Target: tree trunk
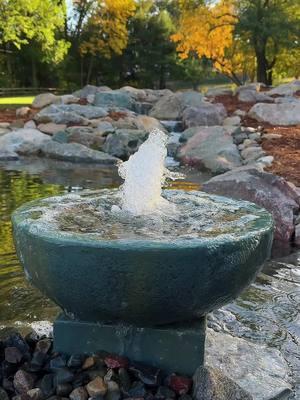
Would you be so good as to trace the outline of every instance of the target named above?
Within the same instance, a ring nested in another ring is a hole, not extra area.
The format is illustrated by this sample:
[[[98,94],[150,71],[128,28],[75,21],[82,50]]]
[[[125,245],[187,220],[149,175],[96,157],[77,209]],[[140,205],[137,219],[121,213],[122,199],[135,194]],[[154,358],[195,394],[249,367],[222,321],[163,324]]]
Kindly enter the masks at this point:
[[[165,71],[164,65],[161,65],[160,70],[159,88],[160,89],[164,89],[166,88]]]
[[[38,87],[38,83],[37,72],[36,63],[34,58],[33,55],[31,59],[32,75],[32,87],[36,88]]]
[[[92,73],[93,68],[94,58],[95,57],[91,56],[89,64],[88,72],[86,82],[86,84],[89,84],[91,79]]]
[[[266,57],[264,51],[256,51],[257,71],[257,82],[263,83],[267,85],[268,85],[268,78],[267,69],[268,69]]]

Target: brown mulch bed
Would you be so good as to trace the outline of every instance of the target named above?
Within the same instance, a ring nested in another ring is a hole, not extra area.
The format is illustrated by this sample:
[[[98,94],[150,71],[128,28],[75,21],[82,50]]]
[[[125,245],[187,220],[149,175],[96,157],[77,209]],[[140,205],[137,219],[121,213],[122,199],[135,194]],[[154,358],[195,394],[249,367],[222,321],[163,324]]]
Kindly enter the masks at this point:
[[[263,148],[266,152],[274,157],[274,162],[267,170],[278,175],[282,176],[296,185],[300,187],[300,126],[293,127],[267,127],[264,129],[265,133],[274,133],[282,135],[283,137],[269,140],[263,140],[262,145]]]
[[[16,118],[16,110],[14,109],[0,109],[0,122],[9,122],[9,123],[13,122]]]
[[[214,98],[214,103],[222,103],[227,111],[227,112],[230,117],[233,113],[233,112],[239,109],[243,111],[248,112],[250,109],[255,103],[253,103],[243,102],[239,101],[237,96],[223,95],[222,96],[218,96]]]
[[[247,117],[242,118],[242,124],[245,126],[257,128],[259,126],[263,127],[263,133],[275,133],[283,136],[280,138],[269,140],[263,140],[262,146],[268,155],[272,155],[274,159],[273,165],[266,169],[268,171],[283,177],[289,181],[300,187],[300,125],[292,127],[275,126],[265,123],[259,122],[246,116]],[[225,107],[230,116],[237,109],[238,109],[248,112],[254,103],[249,103],[239,102],[236,96],[230,96],[219,96],[215,98],[214,103],[222,103]],[[297,96],[299,96],[300,92],[297,92]]]

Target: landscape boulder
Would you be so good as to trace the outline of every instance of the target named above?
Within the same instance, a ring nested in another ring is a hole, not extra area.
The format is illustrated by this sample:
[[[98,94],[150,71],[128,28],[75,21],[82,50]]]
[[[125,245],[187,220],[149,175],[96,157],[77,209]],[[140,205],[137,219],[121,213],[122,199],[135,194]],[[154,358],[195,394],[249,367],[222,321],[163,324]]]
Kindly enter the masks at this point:
[[[294,220],[295,216],[299,213],[299,194],[292,185],[283,178],[272,174],[264,172],[250,166],[235,169],[219,176],[214,177],[202,185],[202,189],[206,192],[231,197],[237,199],[247,200],[253,202],[269,211],[273,216],[275,223],[275,239],[286,242],[292,240],[295,231]]]
[[[179,151],[178,156],[179,160],[184,164],[193,166],[199,169],[210,170],[211,172],[219,174],[241,165],[241,160],[239,152],[236,145],[233,142],[232,136],[226,132],[224,128],[220,126],[214,126],[210,127],[199,127],[197,131],[186,143]]]
[[[274,104],[260,103],[255,104],[249,111],[248,116],[260,122],[264,122],[273,125],[277,125],[288,126],[300,124],[300,100],[290,103],[278,103]]]
[[[36,129],[26,129],[23,128],[10,132],[0,137],[0,148],[2,151],[13,152],[26,155],[34,154],[38,152],[42,144],[49,141],[50,137]]]
[[[293,96],[296,92],[300,91],[300,80],[295,80],[289,83],[283,84],[282,84],[272,89],[267,93],[272,96],[274,96],[272,95],[286,96]]]
[[[254,102],[252,103],[261,102],[273,102],[273,98],[264,93],[256,91],[257,90],[243,90],[238,93],[238,100],[242,102]]]
[[[292,388],[289,367],[284,357],[278,349],[259,344],[242,338],[235,337],[221,331],[217,332],[208,327],[206,338],[206,353],[205,357],[207,366],[219,369],[241,387],[253,396],[255,400],[287,399],[281,396],[282,393],[291,393]]]
[[[54,103],[57,101],[58,101],[59,97],[51,93],[44,93],[36,96],[32,103],[32,106],[35,108],[42,108]]]
[[[229,88],[211,88],[210,90],[209,88],[205,94],[205,95],[209,97],[226,96],[232,96],[233,94],[233,90]]]
[[[193,399],[196,400],[254,400],[252,395],[244,390],[236,383],[231,379],[224,375],[220,369],[210,367],[200,366],[196,371],[193,377],[194,386],[193,387]]]
[[[223,122],[227,115],[225,108],[222,104],[216,103],[218,104],[212,104],[207,102],[203,102],[200,106],[196,107],[192,107],[186,108],[182,115],[183,123],[184,127],[187,128],[197,126],[209,126],[222,125]]]
[[[45,123],[39,124],[37,128],[42,132],[50,135],[54,135],[56,133],[65,129],[67,125],[63,124],[56,124],[51,122],[49,123]]]
[[[18,160],[19,158],[18,154],[15,152],[11,150],[7,149],[0,149],[0,162],[3,161],[11,161]]]
[[[138,149],[141,144],[146,140],[148,136],[147,132],[142,130],[126,129],[119,129],[113,133],[108,135],[105,142],[103,146],[103,150],[107,153],[111,155],[122,159],[123,160],[127,160],[131,154],[135,153]]]
[[[123,109],[126,109],[134,111],[136,102],[133,99],[130,94],[124,91],[118,90],[113,90],[107,91],[96,92],[94,99],[94,105],[99,107]]]
[[[51,105],[45,108],[35,115],[35,120],[39,123],[45,123],[52,122],[58,124],[71,124],[87,125],[90,119],[92,119],[104,117],[108,114],[106,110],[100,107],[89,106],[85,106],[77,104],[72,104],[68,105],[63,104],[59,105]]]
[[[73,162],[84,163],[94,163],[106,165],[114,165],[117,163],[118,159],[101,151],[94,150],[87,147],[81,144],[77,143],[59,143],[51,139],[49,142],[41,146],[41,154],[46,157],[58,160]]]
[[[53,136],[53,140],[54,140],[60,143],[79,143],[83,145],[97,150],[101,148],[106,138],[101,133],[97,132],[97,130],[90,127],[78,126],[74,126],[68,128],[63,131],[59,131]]]
[[[203,96],[200,92],[188,91],[187,92],[177,93],[172,93],[162,97],[154,106],[150,111],[149,115],[159,120],[177,120],[181,118],[184,110],[188,107],[197,107],[203,104]]]
[[[75,97],[82,99],[87,99],[89,95],[90,96],[94,96],[96,93],[104,91],[110,91],[111,89],[107,86],[100,86],[100,87],[92,85],[87,85],[82,88],[82,89],[75,91],[72,95]]]

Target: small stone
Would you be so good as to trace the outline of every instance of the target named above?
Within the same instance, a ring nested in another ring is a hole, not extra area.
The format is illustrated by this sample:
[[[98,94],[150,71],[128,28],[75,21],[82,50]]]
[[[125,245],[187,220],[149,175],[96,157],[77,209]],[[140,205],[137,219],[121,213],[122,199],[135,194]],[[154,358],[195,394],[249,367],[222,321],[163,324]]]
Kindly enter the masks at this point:
[[[69,398],[72,400],[87,400],[88,398],[88,394],[84,387],[79,387],[75,389],[70,393]]]
[[[169,386],[176,394],[181,395],[188,393],[192,386],[192,379],[186,377],[175,375],[171,375],[169,378]]]
[[[90,356],[88,357],[87,357],[83,363],[82,368],[84,370],[92,368],[95,364],[96,363],[95,361],[95,357],[91,356]]]
[[[112,354],[106,357],[105,357],[104,361],[107,367],[110,368],[127,368],[128,364],[128,359],[125,357],[120,356]]]
[[[99,376],[102,378],[104,378],[105,377],[107,373],[107,369],[103,367],[104,368],[98,368],[94,370],[88,370],[87,373],[90,379],[91,380],[92,380]]]
[[[10,127],[10,123],[8,122],[0,122],[0,128],[3,129],[1,128],[5,129],[8,129]]]
[[[263,134],[262,138],[265,140],[270,140],[279,139],[283,136],[280,134],[270,133],[266,133],[264,134]]]
[[[145,386],[142,382],[136,381],[135,381],[132,386],[128,392],[128,396],[130,397],[137,398],[143,398],[146,394],[147,392]]]
[[[68,383],[61,383],[63,384],[58,384],[56,388],[56,394],[59,396],[64,397],[68,397],[70,393],[71,393],[73,389],[72,384]]]
[[[16,109],[16,117],[19,118],[24,118],[28,116],[31,111],[32,110],[28,107],[21,107]]]
[[[5,377],[2,381],[2,385],[3,389],[4,389],[9,392],[14,392],[15,388],[14,390],[13,382],[10,379],[6,378]]]
[[[5,350],[5,360],[10,363],[14,364],[18,364],[22,359],[23,356],[19,349],[15,347],[6,347]]]
[[[55,371],[56,370],[65,367],[66,365],[67,360],[66,357],[62,356],[58,356],[56,357],[51,359],[50,362],[49,366],[51,370]]]
[[[23,354],[30,352],[28,351],[30,350],[28,345],[21,335],[17,332],[13,332],[5,341],[4,339],[4,346],[7,347],[15,347]]]
[[[7,377],[7,378],[15,374],[18,368],[17,369],[17,364],[13,364],[9,363],[8,362],[4,360],[1,364],[1,369],[0,369],[2,373],[3,377]]]
[[[42,400],[44,396],[44,395],[41,389],[39,388],[35,388],[33,389],[29,389],[31,390],[27,391],[27,395],[28,395],[30,399],[35,400]]]
[[[79,354],[73,354],[75,355],[71,355],[68,361],[67,366],[71,368],[80,368],[82,364],[83,360],[83,356]]]
[[[174,399],[176,396],[175,392],[166,386],[160,386],[157,391],[155,395],[156,400],[157,399],[162,399],[160,400],[167,399]]]
[[[85,386],[90,380],[89,375],[85,372],[78,372],[74,377],[72,382],[73,388],[76,388],[81,386]]]
[[[105,400],[119,400],[121,396],[121,392],[120,391],[119,386],[116,382],[112,381],[107,382],[107,384],[108,388],[107,393],[105,397]]]
[[[149,386],[155,386],[159,385],[159,382],[161,378],[161,371],[160,369],[148,366],[138,363],[134,363],[130,365],[129,369],[135,376],[137,378],[145,384]]]
[[[24,128],[35,129],[36,127],[36,125],[34,121],[32,120],[27,121],[24,125]]]
[[[34,375],[23,370],[18,370],[15,375],[14,378],[13,383],[16,390],[19,394],[27,393],[27,391],[34,388],[35,379]]]
[[[52,344],[52,343],[51,339],[45,338],[46,339],[39,340],[36,345],[35,350],[36,351],[46,354],[48,353],[51,348]]]
[[[34,372],[38,371],[43,367],[47,360],[48,358],[46,353],[40,352],[35,351],[32,357],[31,363],[30,364],[30,368],[32,372]]]
[[[120,384],[123,391],[127,393],[131,386],[131,380],[129,375],[126,369],[124,368],[120,368],[118,372]]]
[[[44,375],[37,386],[42,390],[42,392],[46,398],[50,397],[51,396],[55,393],[55,390],[53,381],[54,375],[52,374],[47,374],[45,375]]]
[[[73,381],[74,375],[68,368],[62,368],[57,370],[54,378],[54,382],[55,386],[59,384],[60,383],[69,383]]]
[[[9,400],[9,397],[6,391],[0,386],[0,400]]]
[[[87,384],[86,388],[90,396],[93,397],[98,395],[105,396],[105,395],[107,392],[108,386],[101,377],[97,377],[92,381]]]
[[[295,243],[298,245],[300,245],[300,224],[298,224],[297,226],[296,224],[295,231]]]
[[[187,394],[183,394],[185,395],[180,396],[178,400],[192,400],[192,396],[191,396]]]
[[[256,132],[249,134],[249,139],[255,141],[259,141],[261,137],[260,133],[259,132]]]

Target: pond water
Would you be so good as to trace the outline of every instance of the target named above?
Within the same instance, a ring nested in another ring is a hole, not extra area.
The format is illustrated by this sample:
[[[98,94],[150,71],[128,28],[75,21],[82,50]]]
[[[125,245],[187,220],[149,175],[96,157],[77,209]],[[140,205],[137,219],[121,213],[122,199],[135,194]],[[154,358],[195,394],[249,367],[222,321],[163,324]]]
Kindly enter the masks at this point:
[[[58,312],[58,308],[25,281],[23,273],[16,256],[13,243],[10,219],[11,213],[21,204],[34,199],[90,188],[111,188],[119,186],[120,181],[115,168],[100,168],[96,165],[82,165],[36,159],[0,164],[0,329],[7,327],[16,327],[22,331],[32,322],[45,320],[53,321]],[[300,356],[299,352],[300,340],[300,250],[281,247],[274,248],[272,259],[265,264],[263,271],[249,289],[236,300],[219,311],[208,321],[211,326],[228,332],[236,336],[244,338],[279,349],[289,364],[295,388],[295,399],[300,399]],[[208,175],[185,171],[187,175],[185,181],[172,183],[172,187],[178,189],[199,189],[201,183],[209,178]]]

